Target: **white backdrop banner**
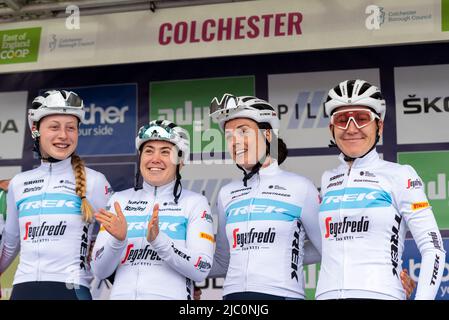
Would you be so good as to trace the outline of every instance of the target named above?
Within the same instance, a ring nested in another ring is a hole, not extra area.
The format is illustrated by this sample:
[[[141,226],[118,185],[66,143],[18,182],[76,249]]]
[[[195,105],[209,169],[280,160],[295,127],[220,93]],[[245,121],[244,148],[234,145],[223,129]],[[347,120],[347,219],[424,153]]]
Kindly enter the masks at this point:
[[[1,113],[0,122],[0,160],[11,159],[22,159],[25,129],[28,124],[27,121],[27,111],[26,113],[28,91],[18,91],[16,92],[4,92],[0,93],[0,115]]]
[[[397,140],[398,144],[433,143],[442,143],[449,142],[449,136],[447,127],[449,122],[449,65],[433,65],[431,66],[425,66],[403,67],[395,68],[395,88],[396,102]]]
[[[84,66],[222,56],[352,47],[437,41],[448,40],[449,33],[442,30],[441,0],[412,0],[396,2],[389,0],[379,0],[374,4],[369,0],[330,0],[326,1],[286,0],[260,0],[156,10],[86,16],[80,15],[80,25],[66,24],[66,18],[2,24],[0,31],[15,30],[14,34],[7,34],[1,45],[6,47],[4,64],[0,66],[0,72],[62,68]],[[38,57],[27,39],[31,27],[37,32],[32,42],[40,45]],[[68,15],[67,20],[72,21],[73,17]],[[14,48],[20,49],[16,54]],[[24,55],[30,55],[28,60]]]

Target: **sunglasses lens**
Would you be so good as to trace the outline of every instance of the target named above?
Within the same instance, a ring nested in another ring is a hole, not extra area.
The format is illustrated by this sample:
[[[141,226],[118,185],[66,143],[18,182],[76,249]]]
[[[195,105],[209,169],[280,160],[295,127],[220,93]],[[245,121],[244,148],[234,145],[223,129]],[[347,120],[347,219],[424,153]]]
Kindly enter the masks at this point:
[[[372,122],[376,117],[371,111],[367,110],[349,110],[347,111],[337,112],[332,115],[332,123],[337,126],[341,128],[346,129],[349,124],[349,122],[352,118],[358,128],[362,128]]]
[[[141,131],[140,137],[141,139],[154,138],[170,139],[173,136],[167,130],[159,126],[151,126]]]

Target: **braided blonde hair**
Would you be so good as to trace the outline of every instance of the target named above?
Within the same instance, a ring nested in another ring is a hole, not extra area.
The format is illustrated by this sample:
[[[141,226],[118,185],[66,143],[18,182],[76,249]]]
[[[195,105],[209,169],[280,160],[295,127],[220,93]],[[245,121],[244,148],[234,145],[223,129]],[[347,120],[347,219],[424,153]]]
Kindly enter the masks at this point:
[[[87,189],[86,175],[84,161],[77,155],[73,153],[71,160],[72,167],[74,171],[76,186],[76,193],[81,199],[81,207],[82,217],[83,221],[90,223],[93,219],[93,214],[94,210],[86,197],[86,187]]]

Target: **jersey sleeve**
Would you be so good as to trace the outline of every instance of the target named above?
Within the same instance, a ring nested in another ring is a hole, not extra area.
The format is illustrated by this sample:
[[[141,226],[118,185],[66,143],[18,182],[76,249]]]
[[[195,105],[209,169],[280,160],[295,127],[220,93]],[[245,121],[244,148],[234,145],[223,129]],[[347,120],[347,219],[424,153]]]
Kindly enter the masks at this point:
[[[19,212],[16,205],[15,201],[14,182],[14,178],[9,185],[9,190],[7,194],[7,217],[5,226],[2,238],[3,248],[1,253],[0,264],[0,274],[4,272],[10,265],[13,261],[17,255],[20,249],[20,235],[19,216]]]
[[[94,275],[100,279],[104,279],[110,276],[115,270],[119,264],[127,243],[127,237],[125,240],[121,241],[117,239],[108,232],[102,227],[101,227],[94,246],[92,254],[93,258],[91,262],[91,267]],[[108,205],[106,206],[110,212],[116,214],[114,206],[112,205],[115,200],[115,196],[112,196],[109,201]]]
[[[205,197],[190,200],[196,203],[190,210],[187,227],[185,247],[175,243],[168,235],[163,232],[159,232],[158,236],[150,243],[164,262],[179,273],[192,280],[198,282],[203,281],[209,273],[211,268],[214,248],[213,223],[211,219],[205,219],[210,216],[210,208]]]
[[[312,264],[317,263],[321,261],[321,236],[319,224],[319,195],[318,191],[314,185],[310,182],[304,202],[301,215],[301,220],[306,232],[306,234],[309,240],[305,243],[304,248],[304,257],[303,264]]]
[[[412,234],[422,257],[417,289],[415,299],[423,299],[427,300],[434,299],[438,291],[445,266],[445,251],[443,247],[441,235],[432,210],[427,198],[424,192],[423,185],[420,178],[412,167],[406,166],[406,175],[402,176],[399,187],[399,197],[397,200],[398,209]]]
[[[95,178],[94,184],[93,185],[92,196],[88,198],[96,213],[100,208],[105,208],[110,198],[112,193],[112,189],[109,183],[103,174],[98,173]]]
[[[210,278],[225,277],[228,269],[230,257],[230,249],[226,234],[226,213],[224,212],[224,208],[220,192],[217,198],[216,209],[218,220],[216,242],[216,247],[214,256],[214,260],[211,271],[209,275]]]

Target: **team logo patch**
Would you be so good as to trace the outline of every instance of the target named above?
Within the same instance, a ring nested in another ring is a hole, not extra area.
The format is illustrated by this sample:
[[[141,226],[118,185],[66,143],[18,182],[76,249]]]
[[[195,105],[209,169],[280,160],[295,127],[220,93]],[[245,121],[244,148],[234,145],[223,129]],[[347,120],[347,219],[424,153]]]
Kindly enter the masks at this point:
[[[200,238],[202,238],[208,240],[213,243],[214,243],[214,236],[207,233],[201,232],[200,233]]]
[[[415,202],[417,203],[412,203],[411,208],[412,206],[412,211],[415,211],[426,208],[430,206],[429,202]]]

